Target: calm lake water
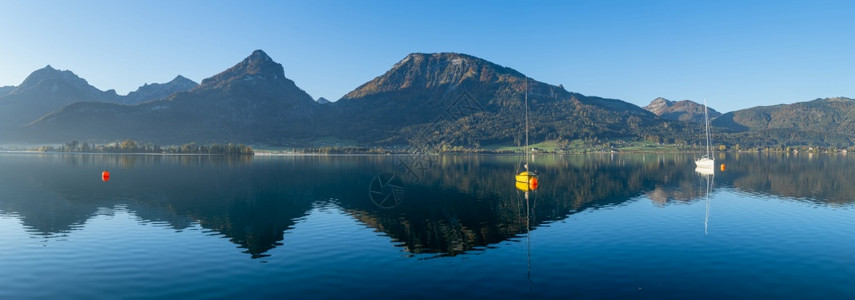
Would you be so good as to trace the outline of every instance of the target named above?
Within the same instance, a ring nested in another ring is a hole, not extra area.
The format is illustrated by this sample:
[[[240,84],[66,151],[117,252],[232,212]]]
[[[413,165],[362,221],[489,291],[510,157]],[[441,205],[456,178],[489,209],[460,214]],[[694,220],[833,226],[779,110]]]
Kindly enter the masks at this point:
[[[540,174],[540,188],[527,196],[514,188],[513,174],[519,169],[520,156],[311,156],[232,158],[199,156],[90,155],[86,154],[0,154],[0,299],[116,298],[336,298],[382,299],[399,298],[641,298],[666,299],[729,298],[855,298],[855,156],[833,155],[731,154],[717,157],[727,168],[710,176],[695,173],[691,155],[673,154],[560,156],[538,155],[531,164]],[[104,168],[112,173],[108,183],[100,179]]]

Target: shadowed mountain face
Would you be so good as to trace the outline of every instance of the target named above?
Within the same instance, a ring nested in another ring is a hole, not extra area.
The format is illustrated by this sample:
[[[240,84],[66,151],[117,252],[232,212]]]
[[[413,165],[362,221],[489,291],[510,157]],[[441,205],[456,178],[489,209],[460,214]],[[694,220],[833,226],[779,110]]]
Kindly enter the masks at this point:
[[[258,50],[232,68],[205,80],[193,90],[174,94],[163,100],[151,101],[131,106],[102,103],[75,103],[33,122],[28,129],[35,135],[50,140],[96,139],[107,140],[131,138],[166,143],[182,143],[190,141],[212,142],[217,141],[246,141],[280,143],[287,139],[306,134],[318,104],[306,93],[284,76],[282,65],[274,61],[262,51]]]
[[[689,100],[676,101],[676,102],[663,98],[656,98],[648,105],[644,107],[644,109],[653,113],[656,115],[666,119],[680,121],[686,121],[700,123],[704,123],[704,106]],[[711,121],[722,114],[712,108],[708,108],[708,114]]]
[[[340,127],[333,131],[334,135],[354,137],[361,141],[398,144],[413,143],[413,137],[424,139],[426,143],[436,143],[440,140],[453,145],[484,145],[498,143],[520,142],[523,132],[526,92],[531,110],[532,135],[535,140],[584,138],[593,136],[608,137],[623,137],[636,136],[641,127],[657,132],[663,122],[650,113],[631,104],[618,100],[590,97],[566,91],[561,87],[538,82],[514,70],[468,55],[454,53],[416,54],[408,55],[384,74],[362,85],[331,105],[338,110],[335,118],[357,126]]]

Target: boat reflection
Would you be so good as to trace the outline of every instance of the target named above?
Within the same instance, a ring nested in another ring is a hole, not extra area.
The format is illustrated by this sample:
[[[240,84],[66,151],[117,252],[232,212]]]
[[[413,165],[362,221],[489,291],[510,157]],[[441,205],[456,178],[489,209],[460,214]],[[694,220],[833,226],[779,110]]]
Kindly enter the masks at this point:
[[[705,187],[705,208],[704,229],[704,233],[708,235],[708,228],[710,213],[710,194],[714,185],[715,169],[705,168],[696,168],[695,171],[702,179],[701,181],[703,186]]]
[[[531,182],[521,182],[518,177],[515,186],[517,190],[517,198],[519,218],[523,220],[521,223],[525,224],[524,233],[526,241],[526,275],[529,285],[529,290],[532,290],[534,284],[532,278],[532,234],[531,221],[533,217],[533,209],[537,203],[538,195],[536,190],[538,186],[537,181],[534,181],[534,187],[532,187]],[[536,180],[536,176],[531,178]],[[519,212],[521,208],[523,211]]]

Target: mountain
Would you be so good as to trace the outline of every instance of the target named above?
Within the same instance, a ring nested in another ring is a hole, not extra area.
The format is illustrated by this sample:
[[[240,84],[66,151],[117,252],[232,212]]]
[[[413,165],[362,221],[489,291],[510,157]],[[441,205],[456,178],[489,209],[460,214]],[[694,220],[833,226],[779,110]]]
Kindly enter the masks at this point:
[[[673,101],[661,97],[655,99],[648,105],[644,107],[644,109],[653,113],[656,115],[666,119],[680,121],[687,121],[700,123],[704,123],[704,106],[689,100]],[[718,111],[708,107],[707,112],[710,118],[713,119],[721,115]]]
[[[18,86],[0,98],[0,130],[20,127],[41,116],[71,103],[82,101],[114,102],[121,98],[114,90],[102,91],[88,84],[88,82],[70,71],[62,71],[55,69],[49,65],[44,68],[34,71]]]
[[[770,106],[763,106],[740,110],[724,114],[711,123],[715,126],[724,127],[750,137],[755,140],[765,139],[767,144],[792,144],[849,146],[855,142],[855,100],[843,97],[816,99],[812,101]]]
[[[723,115],[713,122],[714,125],[729,128],[736,131],[780,129],[791,129],[807,131],[822,131],[849,134],[855,132],[855,100],[849,98],[839,97],[835,98],[816,99],[812,101],[770,106],[763,106],[735,111]]]
[[[589,96],[566,91],[563,87],[546,84],[529,78],[516,70],[498,65],[477,57],[455,53],[414,53],[407,56],[385,73],[362,85],[330,105],[333,117],[327,122],[339,125],[330,132],[334,135],[371,143],[392,144],[464,145],[517,144],[524,143],[524,99],[527,91],[530,109],[531,141],[561,139],[637,137],[652,132],[658,135],[667,135],[670,131],[681,130],[682,125],[657,118],[654,114],[623,101]]]
[[[180,75],[179,75],[172,80],[163,84],[156,83],[152,84],[146,84],[131,92],[121,100],[123,104],[135,104],[151,100],[162,99],[167,97],[175,93],[188,91],[199,85],[195,82]]]
[[[66,97],[67,98],[74,97],[82,99],[105,101],[115,100],[118,96],[114,90],[102,91],[89,84],[86,80],[67,70],[57,70],[49,65],[41,69],[35,71],[26,78],[21,85],[15,88],[9,95],[27,95],[58,96],[56,98]]]
[[[273,61],[264,51],[258,50],[234,66],[205,80],[190,91],[176,93],[164,99],[145,102],[135,105],[123,105],[112,103],[81,102],[69,105],[56,112],[44,116],[28,125],[25,135],[47,140],[112,140],[129,138],[163,143],[210,142],[285,143],[296,137],[305,136],[310,130],[318,105],[310,96],[285,77],[282,65]]]
[[[321,97],[317,99],[317,103],[322,104],[328,104],[332,102],[327,99],[323,97]]]
[[[0,97],[7,95],[13,91],[16,87],[14,86],[3,86],[1,87],[0,88]]]

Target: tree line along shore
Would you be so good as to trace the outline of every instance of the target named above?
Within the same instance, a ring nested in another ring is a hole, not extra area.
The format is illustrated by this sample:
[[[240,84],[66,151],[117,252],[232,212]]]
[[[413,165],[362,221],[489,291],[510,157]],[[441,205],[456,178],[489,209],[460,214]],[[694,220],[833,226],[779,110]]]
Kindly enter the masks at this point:
[[[254,155],[255,151],[252,146],[232,143],[222,144],[215,143],[209,144],[199,144],[194,142],[177,145],[162,146],[148,142],[139,142],[128,139],[124,141],[104,144],[99,144],[75,141],[69,142],[62,145],[48,145],[37,147],[31,150],[42,152],[85,153],[132,153],[155,154],[199,154],[222,155]]]

